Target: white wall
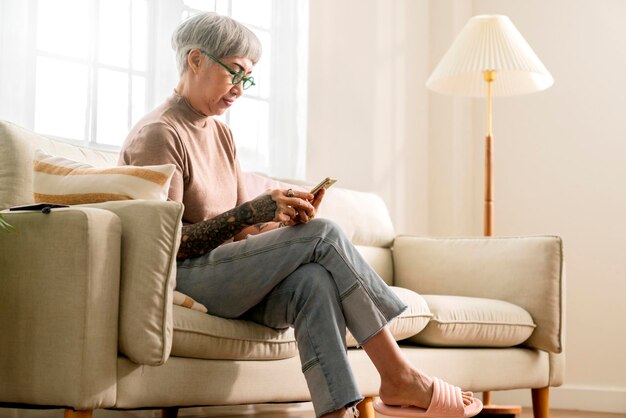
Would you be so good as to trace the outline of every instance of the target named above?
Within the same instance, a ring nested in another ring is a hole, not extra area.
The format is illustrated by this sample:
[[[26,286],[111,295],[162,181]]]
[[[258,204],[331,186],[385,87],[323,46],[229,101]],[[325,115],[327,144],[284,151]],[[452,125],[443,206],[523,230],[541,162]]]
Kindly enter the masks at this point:
[[[311,2],[311,37],[308,177],[312,179],[335,173],[343,186],[378,192],[388,204],[398,232],[425,235],[480,235],[482,231],[483,143],[486,121],[485,100],[444,97],[427,91],[423,85],[431,71],[471,15],[497,13],[508,15],[555,78],[555,85],[543,93],[494,100],[495,172],[495,235],[557,234],[564,238],[567,267],[566,385],[552,392],[553,406],[626,413],[626,303],[626,250],[626,1],[618,0],[431,0],[407,1],[360,0],[316,0]],[[495,394],[497,400],[530,404],[529,394],[525,393]]]
[[[603,401],[605,407],[621,405],[621,412],[626,412],[626,306],[623,301],[626,294],[626,218],[626,81],[624,70],[626,62],[626,2],[619,0],[584,1],[482,1],[475,1],[474,13],[501,13],[509,15],[555,78],[555,86],[543,93],[498,101],[493,129],[498,133],[497,198],[496,232],[507,235],[549,233],[561,235],[564,239],[568,271],[567,312],[567,384],[563,391],[565,398],[586,404],[588,397],[615,395]]]
[[[427,139],[428,118],[427,95],[418,93],[429,70],[428,63],[420,58],[420,52],[428,49],[428,4],[422,1],[398,0],[391,2],[384,0],[315,0],[310,2],[309,114],[308,129],[307,178],[312,181],[331,175],[338,177],[340,186],[378,192],[388,203],[398,228],[425,232],[427,228],[428,199],[427,194],[428,146]]]

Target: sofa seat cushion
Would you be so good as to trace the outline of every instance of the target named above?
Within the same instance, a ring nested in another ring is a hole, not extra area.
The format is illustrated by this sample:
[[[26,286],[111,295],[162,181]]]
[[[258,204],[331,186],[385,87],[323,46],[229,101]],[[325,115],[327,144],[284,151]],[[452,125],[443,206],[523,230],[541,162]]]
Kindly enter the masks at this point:
[[[172,356],[207,359],[246,360],[267,360],[288,358],[297,355],[297,345],[292,327],[285,330],[277,330],[249,321],[220,318],[181,306],[173,305],[173,323],[174,329],[172,351]]]
[[[429,309],[428,304],[422,296],[415,292],[405,288],[389,286],[396,294],[408,307],[405,311],[391,321],[388,326],[391,333],[397,341],[406,339],[422,331],[427,325],[433,315]],[[359,346],[357,342],[348,330],[346,338],[348,347],[354,347]]]
[[[505,301],[481,298],[437,295],[423,295],[434,316],[422,332],[410,338],[409,341],[422,345],[444,347],[509,347],[521,344],[529,338],[535,327],[533,320],[529,313],[521,307]]]

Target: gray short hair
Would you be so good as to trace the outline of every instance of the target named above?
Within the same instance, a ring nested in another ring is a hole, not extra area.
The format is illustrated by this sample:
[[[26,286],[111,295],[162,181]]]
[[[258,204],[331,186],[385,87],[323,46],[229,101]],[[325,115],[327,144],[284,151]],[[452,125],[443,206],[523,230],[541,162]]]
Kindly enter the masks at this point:
[[[249,58],[255,65],[260,58],[262,50],[260,42],[256,35],[249,29],[242,24],[229,17],[219,15],[213,12],[206,12],[192,16],[180,24],[174,32],[171,39],[172,47],[176,53],[176,58],[180,76],[188,69],[187,56],[190,51],[195,48],[201,49],[219,58],[234,56]]]

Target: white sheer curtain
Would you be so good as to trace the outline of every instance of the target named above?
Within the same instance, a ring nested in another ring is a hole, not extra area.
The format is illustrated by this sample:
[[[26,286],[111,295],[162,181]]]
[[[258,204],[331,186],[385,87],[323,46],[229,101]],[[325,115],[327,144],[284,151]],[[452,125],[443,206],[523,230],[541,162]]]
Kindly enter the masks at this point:
[[[285,178],[303,178],[305,173],[306,127],[306,96],[308,28],[308,1],[269,0],[0,0],[0,117],[44,134],[83,145],[114,149],[119,148],[129,128],[144,114],[170,95],[178,80],[170,38],[172,31],[182,19],[200,11],[211,10],[234,17],[252,29],[262,41],[265,53],[253,73],[256,83],[223,118],[233,131],[243,169]]]

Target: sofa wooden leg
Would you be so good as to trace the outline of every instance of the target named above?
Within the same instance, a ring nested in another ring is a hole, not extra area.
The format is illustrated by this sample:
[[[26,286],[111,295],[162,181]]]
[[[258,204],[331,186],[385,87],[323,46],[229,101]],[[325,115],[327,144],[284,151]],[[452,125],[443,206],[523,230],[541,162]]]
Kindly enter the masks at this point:
[[[549,418],[549,387],[545,387],[543,388],[531,389],[532,394],[532,398],[533,410],[534,418]]]
[[[64,418],[92,418],[93,412],[93,410],[81,410],[65,409],[64,416]]]
[[[177,418],[177,416],[179,408],[177,407],[168,407],[166,408],[162,408],[161,413],[161,417],[164,418]]]
[[[357,405],[357,409],[359,410],[359,418],[375,418],[375,412],[373,406],[373,398],[371,397],[365,397],[364,400]]]

